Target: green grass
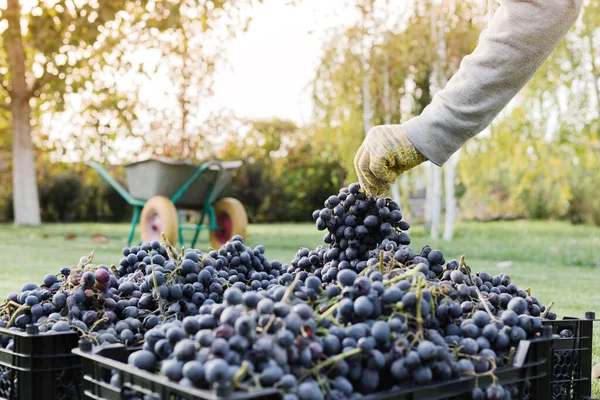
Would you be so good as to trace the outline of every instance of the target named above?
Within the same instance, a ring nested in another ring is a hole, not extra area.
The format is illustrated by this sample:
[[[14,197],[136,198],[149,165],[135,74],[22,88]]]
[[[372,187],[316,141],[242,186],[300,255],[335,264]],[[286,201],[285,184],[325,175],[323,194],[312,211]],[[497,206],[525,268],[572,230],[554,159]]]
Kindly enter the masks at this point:
[[[543,303],[555,302],[555,311],[561,316],[583,317],[585,311],[596,311],[600,315],[600,228],[585,226],[575,226],[558,222],[517,222],[459,223],[456,228],[455,239],[451,242],[429,240],[421,227],[412,227],[413,248],[418,250],[426,243],[442,250],[448,260],[465,254],[468,264],[476,271],[484,270],[491,273],[508,273],[519,287],[531,287],[533,295],[537,296]],[[47,224],[40,228],[16,228],[11,225],[0,225],[0,250],[3,255],[3,261],[0,265],[0,296],[18,290],[23,283],[30,281],[39,282],[46,273],[56,272],[62,267],[75,265],[80,257],[95,249],[97,263],[119,263],[121,249],[124,245],[129,228],[128,224]],[[272,225],[251,225],[249,233],[248,245],[264,244],[267,250],[266,256],[271,260],[290,261],[299,247],[314,248],[321,243],[322,234],[314,229],[313,224],[276,224]],[[596,326],[593,363],[600,363],[600,329]],[[103,244],[92,243],[91,238],[96,232],[108,236],[108,242]],[[209,249],[206,233],[196,247],[203,249]],[[513,267],[502,269],[497,267],[497,262],[512,261]],[[594,392],[596,397],[600,396],[600,387],[596,384]],[[75,234],[76,238],[68,240],[64,237],[68,234]]]

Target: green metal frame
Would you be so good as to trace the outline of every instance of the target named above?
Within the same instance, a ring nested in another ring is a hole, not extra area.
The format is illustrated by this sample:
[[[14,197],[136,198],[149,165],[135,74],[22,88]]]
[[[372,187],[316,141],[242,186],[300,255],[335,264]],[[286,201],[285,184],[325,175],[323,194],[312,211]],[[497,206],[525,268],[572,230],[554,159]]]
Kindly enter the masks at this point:
[[[195,232],[190,246],[194,247],[198,238],[200,231],[205,230],[211,231],[224,229],[217,224],[216,213],[212,204],[215,199],[215,184],[211,188],[209,194],[204,203],[199,220],[195,225],[183,226],[181,218],[181,214],[178,212],[178,234],[180,246],[184,246],[184,239],[183,234],[184,230],[190,230]],[[88,165],[95,169],[106,182],[117,191],[122,198],[130,205],[134,207],[130,230],[128,238],[128,246],[130,246],[135,234],[135,228],[140,219],[141,211],[145,204],[145,201],[134,198],[119,182],[112,178],[106,170],[98,162],[89,162]],[[220,181],[221,176],[224,172],[221,164],[216,162],[207,162],[199,166],[194,173],[170,199],[177,208],[177,203],[193,183],[198,179],[202,179],[202,173],[212,166],[217,166],[220,171],[215,183]],[[203,226],[202,223],[207,214],[209,218],[209,222],[208,226]]]
[[[213,185],[204,203],[201,214],[197,224],[193,225],[183,226],[181,219],[181,214],[178,212],[179,242],[182,247],[184,244],[183,231],[188,230],[194,231],[194,235],[190,245],[193,249],[198,238],[200,231],[205,230],[211,231],[224,229],[216,224],[216,214],[213,205],[212,205],[215,199],[215,185]],[[195,172],[182,186],[173,196],[170,200],[177,206],[178,201],[182,197],[192,184],[192,183],[198,179],[202,179],[202,173],[212,166],[217,166],[219,169],[219,174],[215,182],[219,182],[224,171],[220,163],[212,162],[206,162],[199,167]],[[209,217],[209,226],[203,226],[202,223],[207,213]]]

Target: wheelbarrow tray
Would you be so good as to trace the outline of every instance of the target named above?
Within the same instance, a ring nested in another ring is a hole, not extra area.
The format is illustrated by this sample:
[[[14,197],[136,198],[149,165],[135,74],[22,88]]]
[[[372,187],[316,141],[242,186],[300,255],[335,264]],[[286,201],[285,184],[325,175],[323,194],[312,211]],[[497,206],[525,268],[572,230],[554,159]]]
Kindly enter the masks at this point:
[[[154,196],[160,195],[172,198],[193,175],[198,170],[199,166],[188,162],[164,158],[155,158],[129,164],[124,167],[126,175],[127,185],[130,193],[134,198],[145,201]],[[176,203],[177,208],[201,209],[212,190],[212,199],[216,200],[222,197],[231,181],[233,171],[241,165],[241,161],[227,161],[223,162],[216,162],[204,171],[193,181],[189,187]]]

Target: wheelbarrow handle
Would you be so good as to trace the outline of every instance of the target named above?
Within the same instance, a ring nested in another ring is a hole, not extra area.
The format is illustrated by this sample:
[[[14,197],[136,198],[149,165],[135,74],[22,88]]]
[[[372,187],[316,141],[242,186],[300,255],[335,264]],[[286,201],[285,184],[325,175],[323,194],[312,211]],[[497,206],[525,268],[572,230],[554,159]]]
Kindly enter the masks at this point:
[[[145,203],[132,197],[130,193],[116,180],[110,176],[108,172],[103,168],[101,164],[93,161],[89,161],[85,164],[95,169],[106,182],[117,191],[122,198],[129,204],[136,207],[143,207]]]

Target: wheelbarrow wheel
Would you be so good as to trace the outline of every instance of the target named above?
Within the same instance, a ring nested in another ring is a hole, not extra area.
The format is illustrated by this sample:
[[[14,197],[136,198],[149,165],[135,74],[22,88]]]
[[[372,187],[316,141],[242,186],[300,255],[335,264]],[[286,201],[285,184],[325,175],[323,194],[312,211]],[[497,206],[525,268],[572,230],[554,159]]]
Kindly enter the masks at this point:
[[[178,217],[176,209],[174,205],[170,199],[164,196],[153,196],[145,204],[142,210],[140,220],[142,242],[150,242],[156,240],[162,242],[161,233],[164,232],[168,240],[173,244],[177,243],[178,237]]]
[[[215,212],[217,221],[217,225],[223,228],[218,230],[211,230],[209,234],[210,241],[213,248],[218,249],[235,235],[239,235],[246,239],[246,232],[248,224],[248,220],[246,211],[242,203],[236,199],[231,197],[218,200],[214,205]]]

